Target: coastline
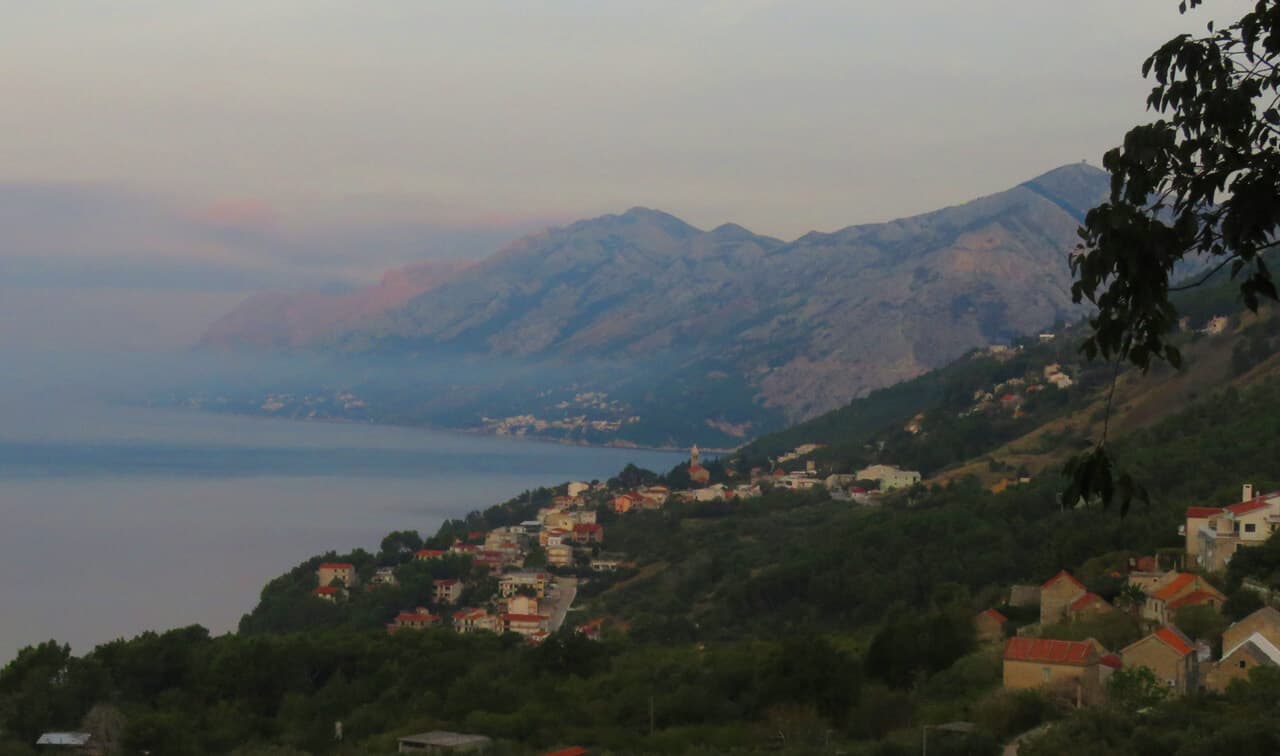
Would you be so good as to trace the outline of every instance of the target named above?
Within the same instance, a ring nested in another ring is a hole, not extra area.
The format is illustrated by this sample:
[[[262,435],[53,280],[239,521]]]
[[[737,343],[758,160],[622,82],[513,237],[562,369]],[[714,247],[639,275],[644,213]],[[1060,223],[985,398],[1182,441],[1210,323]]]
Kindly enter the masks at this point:
[[[164,409],[272,421],[382,427],[479,437],[517,442],[530,442],[572,447],[617,450],[633,449],[639,451],[674,453],[687,451],[690,447],[676,446],[653,446],[624,442],[602,444],[530,435],[517,435],[493,433],[477,428],[460,428],[421,423],[362,420],[334,417],[309,417],[283,416],[233,410],[218,410],[178,403],[172,404],[149,402],[134,403],[122,402],[123,406],[138,406],[154,409]],[[701,452],[724,456],[732,454],[755,439],[745,439],[739,446],[731,448],[700,446]]]

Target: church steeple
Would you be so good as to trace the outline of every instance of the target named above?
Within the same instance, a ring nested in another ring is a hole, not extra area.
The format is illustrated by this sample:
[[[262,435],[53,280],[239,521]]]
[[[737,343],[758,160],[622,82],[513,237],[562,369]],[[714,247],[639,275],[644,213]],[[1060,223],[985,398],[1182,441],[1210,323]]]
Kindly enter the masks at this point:
[[[690,465],[695,466],[699,465],[700,457],[700,452],[698,447],[695,442],[690,451]]]

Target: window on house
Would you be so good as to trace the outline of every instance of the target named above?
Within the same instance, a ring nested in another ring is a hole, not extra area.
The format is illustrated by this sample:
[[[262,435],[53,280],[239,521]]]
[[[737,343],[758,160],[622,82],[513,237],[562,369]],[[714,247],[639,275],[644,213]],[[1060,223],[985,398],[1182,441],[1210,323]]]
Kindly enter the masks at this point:
[[[1238,662],[1238,667],[1242,669],[1246,668],[1246,661],[1242,660]]]
[[[1245,533],[1252,533],[1256,532],[1256,524],[1252,523],[1247,523],[1244,527]]]
[[[1042,670],[1043,680],[1048,682],[1051,678],[1051,668],[1045,666]]]

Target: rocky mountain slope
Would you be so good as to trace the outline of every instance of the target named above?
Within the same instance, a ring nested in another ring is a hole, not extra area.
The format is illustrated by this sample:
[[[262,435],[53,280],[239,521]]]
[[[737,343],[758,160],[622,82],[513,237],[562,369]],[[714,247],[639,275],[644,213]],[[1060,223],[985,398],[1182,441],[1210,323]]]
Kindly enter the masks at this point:
[[[1034,331],[1077,312],[1070,303],[1068,258],[1082,214],[1105,196],[1108,176],[1096,168],[1080,164],[1061,167],[999,194],[911,218],[809,234],[787,244],[731,224],[703,232],[665,213],[639,208],[531,235],[368,326],[335,340],[349,351],[392,353],[486,353],[536,360],[548,358],[666,359],[688,365],[714,358],[718,370],[746,383],[758,402],[795,421],[838,406],[851,398],[942,365],[970,349]]]
[[[265,292],[251,296],[226,315],[211,325],[201,339],[201,346],[213,347],[295,348],[311,346],[351,329],[356,328],[442,284],[471,265],[468,261],[442,260],[413,265],[387,272],[379,283],[342,294]]]

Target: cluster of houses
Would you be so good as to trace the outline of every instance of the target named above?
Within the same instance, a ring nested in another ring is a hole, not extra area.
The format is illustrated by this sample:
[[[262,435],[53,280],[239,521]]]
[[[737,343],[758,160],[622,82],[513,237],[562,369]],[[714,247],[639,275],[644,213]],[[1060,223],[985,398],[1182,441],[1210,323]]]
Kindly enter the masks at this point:
[[[1040,586],[1014,586],[1008,603],[1014,606],[1039,605],[1039,623],[1024,627],[1007,639],[1008,621],[997,609],[987,609],[974,618],[976,634],[984,642],[1003,643],[1003,679],[1005,688],[1048,688],[1063,692],[1085,705],[1101,701],[1107,678],[1119,668],[1146,667],[1175,694],[1203,690],[1223,692],[1233,680],[1245,678],[1252,669],[1261,666],[1280,668],[1280,612],[1268,605],[1229,626],[1222,635],[1221,652],[1216,659],[1207,639],[1191,638],[1177,626],[1177,614],[1182,608],[1200,606],[1219,613],[1227,598],[1202,573],[1160,569],[1154,556],[1132,560],[1122,607],[1104,600],[1067,572],[1060,572]],[[1186,557],[1204,572],[1219,572],[1237,549],[1263,542],[1280,522],[1280,493],[1255,496],[1251,486],[1244,486],[1241,503],[1225,507],[1192,507],[1187,512]],[[1148,634],[1114,653],[1095,640],[1064,640],[1036,637],[1045,627],[1121,610],[1135,615]]]
[[[544,552],[547,565],[558,567],[588,567],[596,572],[610,572],[628,565],[622,556],[598,553],[604,538],[604,528],[585,496],[592,488],[589,483],[568,483],[565,494],[553,497],[552,504],[539,510],[535,519],[514,525],[468,534],[466,541],[458,539],[447,549],[420,549],[411,556],[414,561],[428,561],[464,555],[498,581],[496,595],[475,597],[482,606],[459,606],[468,586],[455,578],[433,580],[432,604],[441,615],[422,605],[401,611],[387,627],[388,633],[448,625],[458,632],[515,632],[536,643],[557,629],[568,607],[563,605],[557,613],[557,602],[562,600],[559,582],[552,573],[525,569],[525,561],[535,546]],[[317,599],[338,603],[360,584],[356,568],[352,563],[326,562],[317,566],[314,594]],[[395,567],[378,567],[370,578],[368,589],[397,584]],[[585,634],[598,636],[599,624],[587,623]]]
[[[962,417],[995,411],[1011,412],[1015,418],[1022,417],[1024,413],[1022,407],[1028,396],[1048,389],[1065,390],[1074,385],[1074,381],[1063,369],[1059,363],[1052,363],[1045,366],[1039,376],[1011,378],[988,389],[977,389],[972,396],[973,404],[959,414]]]
[[[823,488],[829,491],[833,499],[875,505],[881,492],[913,486],[921,481],[921,473],[887,465],[874,465],[852,474],[834,474],[823,476],[818,472],[816,461],[808,460],[803,469],[787,471],[780,465],[799,459],[825,447],[825,444],[811,443],[801,445],[774,460],[770,468],[755,467],[749,471],[748,480],[735,485],[711,484],[709,471],[700,464],[700,453],[696,445],[691,450],[688,472],[694,488],[674,491],[666,485],[651,485],[616,493],[612,500],[613,511],[618,514],[661,509],[670,501],[698,502],[731,501],[759,497],[765,489],[805,490]],[[875,483],[875,487],[863,484]]]

